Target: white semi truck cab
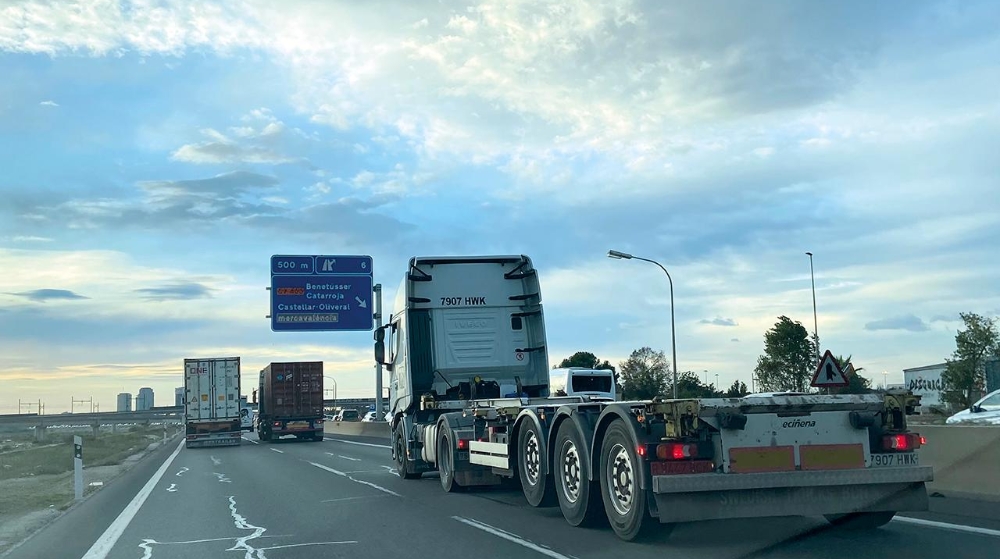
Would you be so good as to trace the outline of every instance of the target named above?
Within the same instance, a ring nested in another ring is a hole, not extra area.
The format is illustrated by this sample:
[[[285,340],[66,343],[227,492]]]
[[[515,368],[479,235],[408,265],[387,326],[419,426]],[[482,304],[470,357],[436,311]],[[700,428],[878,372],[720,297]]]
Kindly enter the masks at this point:
[[[925,440],[909,430],[905,419],[919,405],[919,398],[906,391],[861,395],[771,394],[738,398],[618,401],[562,388],[561,373],[550,377],[539,280],[527,256],[413,257],[396,298],[392,318],[375,333],[375,358],[390,371],[391,452],[401,478],[416,479],[424,472],[438,470],[443,490],[453,491],[515,479],[532,507],[558,504],[565,519],[576,527],[606,518],[620,539],[633,540],[653,526],[668,528],[680,522],[710,519],[824,514],[831,522],[868,529],[886,524],[897,511],[927,510],[926,482],[932,480],[932,468],[920,465],[919,449]]]

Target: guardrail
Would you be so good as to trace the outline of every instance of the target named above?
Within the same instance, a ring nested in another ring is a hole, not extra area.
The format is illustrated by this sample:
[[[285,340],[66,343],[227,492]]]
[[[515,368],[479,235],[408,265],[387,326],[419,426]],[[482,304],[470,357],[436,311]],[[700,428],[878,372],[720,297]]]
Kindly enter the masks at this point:
[[[387,442],[390,435],[388,422],[345,422],[325,421],[325,434],[362,436],[371,437],[384,438]]]

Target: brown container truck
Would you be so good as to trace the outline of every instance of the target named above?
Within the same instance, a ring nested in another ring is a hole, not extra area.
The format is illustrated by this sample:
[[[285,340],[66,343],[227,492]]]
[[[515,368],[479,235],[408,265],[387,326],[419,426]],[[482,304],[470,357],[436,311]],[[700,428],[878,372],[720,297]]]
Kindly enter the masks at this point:
[[[259,439],[265,442],[286,435],[294,435],[298,438],[317,441],[322,440],[324,431],[323,420],[323,362],[288,362],[284,363],[271,363],[260,372],[257,423]]]

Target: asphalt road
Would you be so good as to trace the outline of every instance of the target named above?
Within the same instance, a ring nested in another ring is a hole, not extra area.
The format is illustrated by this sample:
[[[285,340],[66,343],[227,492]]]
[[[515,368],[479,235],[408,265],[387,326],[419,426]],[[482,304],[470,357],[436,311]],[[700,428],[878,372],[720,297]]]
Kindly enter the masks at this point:
[[[873,557],[889,554],[910,559],[995,557],[1000,546],[1000,505],[968,504],[950,500],[946,511],[923,514],[915,519],[898,519],[881,529],[866,533],[829,529],[823,519],[795,517],[694,523],[679,526],[671,535],[640,543],[621,543],[608,528],[576,529],[565,523],[558,508],[536,509],[527,506],[519,492],[511,489],[481,490],[446,495],[433,475],[420,480],[400,480],[394,473],[385,441],[338,436],[321,442],[284,441],[259,444],[255,435],[248,435],[240,447],[183,450],[178,439],[14,549],[3,559],[68,558],[147,558],[166,559],[232,557],[284,559],[322,557],[432,557],[439,559],[481,556],[504,558],[545,557],[609,557],[627,552],[630,558],[679,557],[694,559],[743,558],[831,558]],[[961,515],[971,508],[977,517]]]

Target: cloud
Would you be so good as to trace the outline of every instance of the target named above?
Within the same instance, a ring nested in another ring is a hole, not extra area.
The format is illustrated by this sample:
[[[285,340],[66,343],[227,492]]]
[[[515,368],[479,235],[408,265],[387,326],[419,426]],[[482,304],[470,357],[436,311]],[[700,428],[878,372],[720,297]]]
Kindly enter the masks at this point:
[[[730,342],[738,342],[741,340],[738,338],[732,338],[731,337]]]
[[[187,300],[212,297],[212,289],[202,284],[193,282],[184,282],[182,283],[174,283],[152,288],[144,288],[133,290],[137,293],[144,299],[154,301]]]
[[[16,235],[8,238],[12,242],[35,243],[45,243],[52,242],[53,238],[30,235]]]
[[[210,140],[205,142],[185,144],[173,152],[171,158],[176,161],[198,164],[240,163],[259,164],[277,164],[305,162],[303,158],[284,155],[278,151],[288,135],[287,128],[266,109],[255,109],[242,118],[243,121],[263,125],[259,128],[249,125],[230,127],[230,131],[237,139],[233,139],[214,129],[208,128],[201,130],[201,134]]]
[[[235,171],[204,179],[165,181],[141,181],[136,185],[150,194],[153,198],[166,199],[192,197],[219,198],[230,198],[257,189],[268,189],[276,186],[280,183],[276,177],[245,171]]]
[[[69,290],[59,289],[37,289],[35,290],[22,292],[10,293],[8,294],[19,296],[37,302],[44,302],[52,300],[81,300],[89,298],[81,295]]]
[[[59,104],[51,100],[46,100],[39,103],[40,106],[57,107],[61,106]]]
[[[960,316],[956,313],[952,314],[941,314],[932,316],[929,322],[957,322],[961,321]]]
[[[705,324],[719,326],[729,327],[738,326],[738,324],[735,319],[729,318],[716,317],[716,318],[710,320],[708,319],[703,319],[699,321],[701,324]]]
[[[903,330],[913,332],[921,332],[930,329],[923,320],[916,316],[911,314],[907,314],[878,320],[869,322],[865,324],[864,328],[869,331],[888,330]]]

